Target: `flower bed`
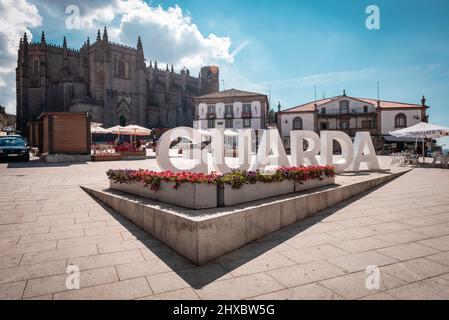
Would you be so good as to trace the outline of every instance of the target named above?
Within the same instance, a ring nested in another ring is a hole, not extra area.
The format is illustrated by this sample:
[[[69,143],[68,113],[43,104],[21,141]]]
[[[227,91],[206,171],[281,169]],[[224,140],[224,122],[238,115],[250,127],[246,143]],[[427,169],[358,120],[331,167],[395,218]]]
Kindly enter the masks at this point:
[[[268,175],[257,172],[247,172],[235,171],[221,177],[221,187],[218,193],[218,202],[220,206],[230,206],[252,201],[268,198],[319,187],[335,183],[335,168],[326,166],[314,166],[310,167],[283,167]]]
[[[263,174],[259,172],[249,172],[236,170],[224,175],[214,173],[208,174],[184,172],[180,173],[167,172],[156,172],[148,170],[109,170],[107,174],[111,184],[111,188],[149,198],[194,209],[211,208],[219,205],[226,206],[304,190],[334,183],[335,168],[330,166],[314,166],[310,167],[283,167],[269,174]]]

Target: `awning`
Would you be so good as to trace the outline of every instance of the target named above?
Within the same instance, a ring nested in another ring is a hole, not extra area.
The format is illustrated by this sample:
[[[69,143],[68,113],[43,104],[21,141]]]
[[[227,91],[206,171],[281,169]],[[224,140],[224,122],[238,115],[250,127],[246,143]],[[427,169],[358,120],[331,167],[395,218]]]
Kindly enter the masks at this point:
[[[400,142],[411,143],[415,143],[417,139],[413,138],[401,137],[397,137],[389,135],[386,135],[382,138],[387,142]]]
[[[426,122],[421,122],[413,126],[401,129],[396,131],[390,132],[390,135],[395,136],[403,137],[420,138],[437,138],[443,136],[449,135],[449,128],[442,126],[434,124],[424,123]]]

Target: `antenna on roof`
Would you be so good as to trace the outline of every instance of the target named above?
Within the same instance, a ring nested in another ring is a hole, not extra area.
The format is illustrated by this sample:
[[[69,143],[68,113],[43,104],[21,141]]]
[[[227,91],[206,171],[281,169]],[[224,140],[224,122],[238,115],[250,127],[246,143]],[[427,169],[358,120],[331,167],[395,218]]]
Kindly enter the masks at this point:
[[[380,85],[378,80],[377,83],[377,100],[380,101]]]
[[[271,106],[271,99],[272,91],[272,87],[271,83],[269,84],[268,85],[268,90],[269,102],[269,106]]]
[[[314,90],[314,100],[316,104],[317,98],[317,87],[315,83]]]
[[[323,90],[322,95],[322,96],[324,100],[326,96],[326,92],[324,91]]]

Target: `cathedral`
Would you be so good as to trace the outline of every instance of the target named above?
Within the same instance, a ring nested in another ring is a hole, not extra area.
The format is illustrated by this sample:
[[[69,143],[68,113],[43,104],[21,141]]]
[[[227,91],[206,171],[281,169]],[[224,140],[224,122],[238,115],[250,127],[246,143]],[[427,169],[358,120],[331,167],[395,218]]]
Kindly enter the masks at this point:
[[[157,61],[146,63],[142,43],[139,36],[136,48],[109,42],[106,27],[102,36],[99,29],[95,43],[91,44],[89,38],[79,50],[69,49],[65,36],[62,47],[47,43],[43,31],[40,42],[29,42],[26,33],[20,40],[16,73],[17,99],[17,129],[25,134],[28,121],[35,121],[42,112],[89,112],[92,121],[102,123],[107,127],[118,125],[136,124],[150,128],[170,128],[178,126],[192,126],[194,118],[194,97],[219,91],[219,70],[217,66],[202,67],[198,77],[191,76],[189,70],[185,68],[178,73],[168,65],[162,68],[158,66]]]

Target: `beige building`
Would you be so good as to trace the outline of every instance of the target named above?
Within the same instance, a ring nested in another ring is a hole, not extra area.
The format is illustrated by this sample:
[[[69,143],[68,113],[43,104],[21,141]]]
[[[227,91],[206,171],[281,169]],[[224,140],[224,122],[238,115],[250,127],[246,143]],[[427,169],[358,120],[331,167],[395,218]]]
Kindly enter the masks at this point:
[[[1,106],[0,107],[0,132],[5,130],[6,128],[15,129],[15,126],[16,116],[11,114],[6,113],[6,108]]]
[[[375,148],[379,151],[383,150],[385,145],[389,144],[393,144],[400,149],[403,144],[409,142],[408,139],[400,139],[390,136],[389,132],[402,128],[414,125],[422,121],[427,122],[427,117],[426,110],[430,107],[426,105],[426,99],[423,97],[420,104],[415,104],[354,97],[347,96],[343,91],[343,95],[319,100],[277,112],[277,125],[286,147],[289,148],[290,136],[290,130],[310,130],[319,133],[323,130],[337,130],[344,131],[352,137],[359,131],[367,131],[371,134]]]
[[[223,91],[200,96],[194,97],[195,109],[195,115],[194,128],[206,130],[214,128],[233,129],[266,129],[267,125],[267,117],[269,108],[269,104],[267,96],[262,94],[243,91],[235,89],[232,89]]]

